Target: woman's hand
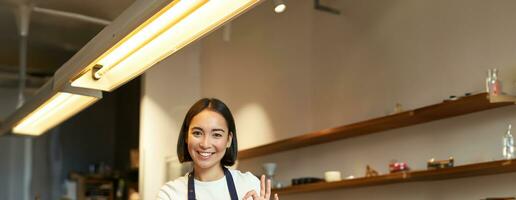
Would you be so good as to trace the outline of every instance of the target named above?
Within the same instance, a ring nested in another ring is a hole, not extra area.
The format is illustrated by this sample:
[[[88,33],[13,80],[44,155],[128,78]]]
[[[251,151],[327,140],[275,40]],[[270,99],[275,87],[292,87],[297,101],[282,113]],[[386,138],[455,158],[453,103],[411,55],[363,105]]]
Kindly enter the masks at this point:
[[[256,191],[252,190],[246,193],[246,194],[243,198],[243,200],[247,200],[251,198],[252,196],[252,200],[270,200],[271,192],[271,181],[269,178],[267,181],[267,185],[265,182],[265,175],[262,175],[261,178],[261,184],[260,191],[260,195],[257,194]],[[279,198],[277,194],[274,195],[274,200],[279,200]]]

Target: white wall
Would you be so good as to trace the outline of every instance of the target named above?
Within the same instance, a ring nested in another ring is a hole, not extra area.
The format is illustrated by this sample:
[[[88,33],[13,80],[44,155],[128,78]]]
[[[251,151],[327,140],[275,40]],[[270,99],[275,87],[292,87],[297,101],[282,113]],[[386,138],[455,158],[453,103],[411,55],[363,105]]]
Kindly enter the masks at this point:
[[[448,96],[483,90],[486,69],[496,67],[500,69],[506,92],[516,93],[513,83],[516,79],[516,59],[511,55],[515,52],[516,14],[516,1],[456,0],[452,1],[404,0],[377,1],[369,0],[328,0],[323,2],[342,11],[340,17],[312,10],[312,0],[291,0],[285,13],[277,15],[272,12],[272,2],[267,1],[233,21],[231,40],[227,42],[222,41],[222,29],[201,40],[200,51],[190,52],[190,56],[199,56],[200,61],[191,60],[191,64],[198,65],[200,96],[215,96],[229,104],[236,118],[240,149],[244,149],[316,130],[342,125],[388,114],[397,102],[407,109],[438,103]],[[507,123],[516,123],[515,107],[507,107],[341,141],[241,161],[239,165],[241,170],[250,170],[257,174],[262,173],[261,163],[272,161],[279,163],[277,178],[287,184],[291,178],[306,176],[322,176],[325,170],[339,170],[345,175],[363,176],[367,163],[382,173],[387,173],[387,163],[392,159],[406,161],[414,169],[424,169],[426,161],[432,157],[439,159],[455,156],[457,165],[501,159],[501,140]],[[424,183],[412,183],[289,195],[283,195],[282,199],[478,199],[493,196],[515,196],[516,173]],[[146,98],[162,101],[154,112],[164,116],[176,113],[178,118],[151,118],[143,113],[148,109],[142,107],[142,124],[152,119],[156,131],[147,131],[142,127],[142,138],[151,133],[160,138],[159,147],[145,150],[161,156],[175,153],[175,146],[178,131],[168,127],[181,123],[187,108],[180,113],[170,110],[177,105],[169,96],[159,97],[169,89],[156,86],[154,92],[145,91],[144,105],[152,105]],[[163,176],[159,166],[153,172],[143,171],[146,198],[155,195]],[[163,75],[147,73],[146,80],[156,85],[171,85],[184,84],[184,76],[159,81],[153,77]],[[179,96],[179,91],[173,100],[186,100],[179,105],[190,106],[197,96]],[[153,185],[146,185],[148,177],[154,177]],[[147,164],[162,158],[143,161]],[[186,63],[182,70],[191,70]],[[183,60],[170,58],[170,62]],[[167,145],[174,148],[160,148]],[[162,165],[157,161],[153,165]]]
[[[191,104],[200,98],[200,66],[199,64],[200,48],[199,44],[192,44],[177,53],[162,61],[145,73],[143,80],[141,107],[140,134],[140,179],[139,181],[141,194],[143,199],[155,199],[160,188],[165,182],[165,159],[168,157],[177,157],[176,151],[177,139],[182,121],[186,112]]]
[[[202,76],[202,91],[204,96],[218,97],[230,106],[236,121],[240,150],[268,142],[293,136],[312,128],[312,103],[311,95],[312,87],[311,56],[312,13],[306,11],[311,9],[312,1],[300,1],[289,5],[288,9],[289,15],[274,15],[272,1],[266,1],[260,5],[232,22],[231,27],[231,40],[227,42],[223,41],[222,30],[213,33],[202,40],[201,72]]]
[[[362,1],[346,1],[335,1],[331,5],[342,10],[342,16],[329,15],[325,13],[317,12],[314,21],[314,63],[319,63],[314,69],[314,102],[316,115],[329,114],[328,118],[317,118],[315,124],[316,129],[342,124],[343,120],[355,121],[385,114],[398,102],[408,108],[413,108],[437,102],[450,95],[461,95],[467,92],[483,91],[487,68],[500,68],[506,92],[516,93],[513,81],[516,76],[516,66],[513,54],[516,50],[512,36],[516,31],[514,19],[515,14],[509,11],[516,6],[515,1],[495,1],[498,3],[487,3],[483,1],[453,0],[428,1],[424,0],[409,1],[395,0],[378,2],[370,0]],[[335,112],[335,110],[344,110],[347,112]],[[334,98],[326,98],[329,94]]]
[[[350,123],[384,115],[392,111],[395,104],[399,102],[407,109],[440,102],[448,96],[481,91],[487,68],[496,67],[501,69],[506,91],[513,92],[511,83],[516,75],[514,66],[516,61],[511,55],[515,47],[511,45],[516,41],[512,36],[515,32],[513,19],[516,15],[509,10],[516,8],[514,2],[507,1],[494,4],[478,1],[327,1],[328,5],[341,9],[343,15],[337,16],[319,12],[314,13],[312,86],[314,90],[311,97],[314,116],[313,126],[316,130]],[[406,160],[413,169],[425,169],[426,160],[432,157],[443,158],[454,156],[458,165],[463,164],[501,159],[501,139],[507,123],[516,123],[515,107],[499,109],[385,132],[244,161],[239,166],[260,172],[259,162],[274,161],[279,163],[278,178],[286,182],[295,177],[308,176],[321,176],[325,170],[340,170],[345,175],[363,176],[367,163],[382,173],[388,173],[387,164],[391,159]],[[316,198],[349,199],[479,199],[491,196],[515,196],[514,188],[516,173],[506,175],[465,179],[432,183],[405,184],[294,195],[285,195],[282,199],[311,199]],[[468,185],[459,188],[455,185]]]

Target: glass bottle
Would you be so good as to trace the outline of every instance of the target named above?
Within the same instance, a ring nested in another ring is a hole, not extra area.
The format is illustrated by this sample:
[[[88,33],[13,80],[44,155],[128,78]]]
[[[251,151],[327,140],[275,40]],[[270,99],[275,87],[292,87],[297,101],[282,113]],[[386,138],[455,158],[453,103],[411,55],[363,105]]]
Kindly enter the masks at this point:
[[[508,129],[506,133],[503,138],[503,158],[509,160],[509,159],[513,159],[515,158],[514,145],[514,139],[511,133],[511,129],[512,125],[510,124],[509,123]]]
[[[486,90],[486,92],[489,94],[491,94],[491,84],[492,74],[492,70],[490,69],[488,69],[488,77],[487,75],[485,84]]]
[[[500,95],[501,93],[501,82],[498,78],[498,70],[496,69],[492,69],[492,74],[489,86],[490,86],[490,95]]]

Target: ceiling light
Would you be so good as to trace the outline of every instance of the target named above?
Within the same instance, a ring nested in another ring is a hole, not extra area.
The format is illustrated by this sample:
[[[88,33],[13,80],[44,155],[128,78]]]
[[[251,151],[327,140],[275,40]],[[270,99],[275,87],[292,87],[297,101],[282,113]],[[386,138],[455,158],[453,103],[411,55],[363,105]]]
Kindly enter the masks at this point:
[[[281,13],[285,11],[286,10],[286,6],[282,0],[274,0],[274,11],[277,13]]]
[[[218,27],[227,21],[247,10],[262,0],[177,0],[169,3],[145,21],[134,28],[122,39],[117,42],[90,63],[85,65],[78,75],[72,78],[72,86],[96,89],[107,91],[112,91],[126,82],[140,75],[146,70],[158,62],[192,42]],[[120,26],[121,23],[116,24],[115,21],[113,27]],[[55,75],[59,75],[59,71]]]
[[[54,81],[51,80],[39,90],[35,96],[28,101],[12,115],[6,120],[6,124],[4,124],[4,129],[9,128],[14,134],[18,134],[36,136],[44,133],[82,110],[102,98],[102,92],[98,90],[87,89],[83,88],[77,88],[70,86],[65,87],[57,92],[54,88]],[[0,133],[4,133],[10,130],[2,130]]]

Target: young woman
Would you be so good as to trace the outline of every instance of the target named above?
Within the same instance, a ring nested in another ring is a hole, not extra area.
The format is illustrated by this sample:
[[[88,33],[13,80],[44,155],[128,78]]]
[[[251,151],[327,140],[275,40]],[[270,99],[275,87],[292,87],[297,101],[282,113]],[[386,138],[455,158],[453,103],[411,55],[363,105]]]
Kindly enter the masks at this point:
[[[228,107],[220,100],[213,98],[205,98],[198,101],[191,107],[186,115],[181,128],[178,140],[177,151],[178,156],[181,163],[191,161],[193,162],[193,170],[184,176],[176,179],[165,184],[161,189],[158,195],[158,200],[249,200],[267,200],[271,199],[270,179],[266,185],[265,176],[261,175],[261,181],[249,172],[243,173],[237,170],[232,170],[225,167],[231,166],[235,163],[237,156],[237,141],[235,123],[232,115]],[[279,200],[278,195],[274,194],[274,200]]]

